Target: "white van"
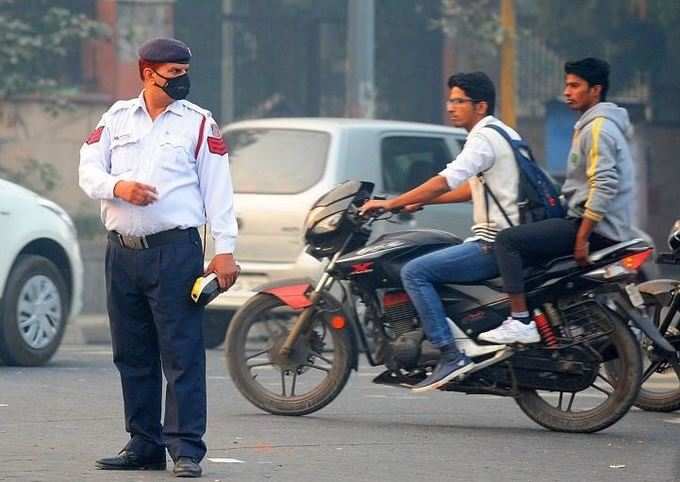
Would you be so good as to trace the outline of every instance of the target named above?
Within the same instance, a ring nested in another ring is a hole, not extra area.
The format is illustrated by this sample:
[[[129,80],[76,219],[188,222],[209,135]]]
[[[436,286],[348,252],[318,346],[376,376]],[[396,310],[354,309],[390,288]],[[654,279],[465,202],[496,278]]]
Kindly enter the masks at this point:
[[[367,180],[376,184],[375,193],[393,196],[409,190],[436,174],[460,152],[467,133],[462,129],[429,124],[376,120],[329,118],[276,118],[239,122],[228,125],[222,132],[230,148],[230,166],[235,192],[235,202],[239,231],[235,256],[242,269],[238,283],[208,306],[205,327],[206,345],[213,348],[222,342],[231,314],[252,295],[255,287],[277,279],[308,276],[314,279],[319,276],[320,264],[304,252],[303,222],[311,205],[323,194],[339,183],[348,179]],[[395,223],[379,223],[383,230],[399,230],[417,227],[437,228],[464,236],[468,234],[472,221],[471,204],[431,206],[413,215],[403,214],[395,218]],[[209,238],[205,262],[210,260],[214,252]]]

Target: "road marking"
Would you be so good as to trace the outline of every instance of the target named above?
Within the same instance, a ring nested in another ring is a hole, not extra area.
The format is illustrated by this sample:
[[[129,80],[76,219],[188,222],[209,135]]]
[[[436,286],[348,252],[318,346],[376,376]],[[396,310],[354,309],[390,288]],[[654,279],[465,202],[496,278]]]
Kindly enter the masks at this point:
[[[245,463],[245,461],[237,459],[229,458],[209,458],[207,459],[211,462],[218,463],[228,463],[241,464]]]
[[[228,378],[229,377],[223,376],[209,376],[206,378],[211,379],[220,380],[224,380]]]
[[[0,407],[7,407],[10,405],[6,404],[0,404]]]
[[[663,420],[668,423],[679,424],[680,424],[680,417],[673,419],[671,419]]]

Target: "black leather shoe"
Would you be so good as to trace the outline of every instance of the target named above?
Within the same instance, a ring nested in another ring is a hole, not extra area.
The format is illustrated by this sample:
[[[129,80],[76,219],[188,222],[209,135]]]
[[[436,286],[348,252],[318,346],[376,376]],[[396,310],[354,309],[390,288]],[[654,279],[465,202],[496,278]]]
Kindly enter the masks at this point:
[[[196,478],[201,477],[202,471],[201,466],[189,457],[179,457],[175,463],[173,471],[176,477]]]
[[[160,453],[157,457],[151,458],[142,458],[132,451],[123,449],[116,457],[104,458],[97,460],[95,464],[96,468],[102,470],[166,470],[166,460],[164,450],[161,458]]]

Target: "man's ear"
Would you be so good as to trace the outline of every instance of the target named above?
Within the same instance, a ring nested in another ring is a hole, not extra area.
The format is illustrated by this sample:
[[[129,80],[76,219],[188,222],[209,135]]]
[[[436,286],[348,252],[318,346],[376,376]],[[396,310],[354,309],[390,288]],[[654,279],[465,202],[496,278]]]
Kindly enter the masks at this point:
[[[151,68],[147,67],[145,69],[144,67],[142,74],[143,74],[143,78],[145,81],[148,80],[152,80],[153,76],[153,72]]]
[[[602,97],[602,85],[600,84],[596,84],[590,87],[593,95],[597,95],[597,96],[600,100]]]
[[[485,101],[480,101],[475,104],[476,113],[479,115],[488,115],[488,103]]]

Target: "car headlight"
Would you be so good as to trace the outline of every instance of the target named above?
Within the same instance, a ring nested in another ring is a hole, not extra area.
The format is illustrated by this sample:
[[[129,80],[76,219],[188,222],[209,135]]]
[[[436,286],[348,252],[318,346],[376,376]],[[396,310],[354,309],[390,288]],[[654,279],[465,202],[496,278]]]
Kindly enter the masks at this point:
[[[68,227],[74,237],[77,237],[77,233],[75,225],[71,218],[65,210],[55,203],[47,199],[39,198],[38,200],[38,204],[43,207],[51,211],[57,215]]]

